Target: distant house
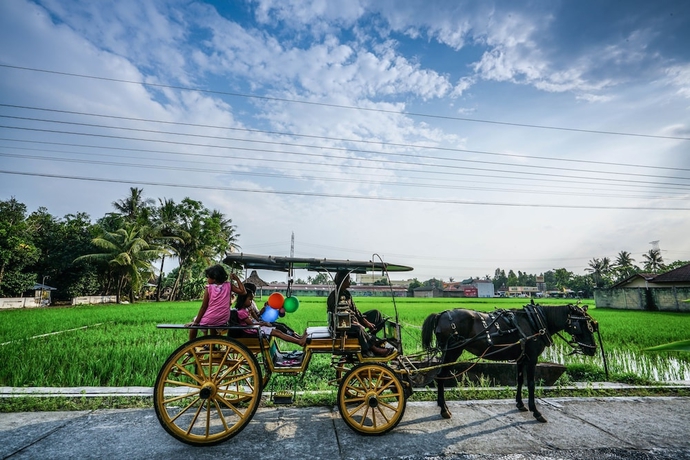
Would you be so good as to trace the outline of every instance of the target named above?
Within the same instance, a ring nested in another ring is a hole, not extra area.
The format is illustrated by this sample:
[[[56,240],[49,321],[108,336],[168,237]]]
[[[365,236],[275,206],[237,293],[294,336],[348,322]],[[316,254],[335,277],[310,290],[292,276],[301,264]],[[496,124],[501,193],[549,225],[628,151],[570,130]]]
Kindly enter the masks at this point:
[[[483,297],[490,298],[494,296],[494,285],[490,280],[474,279],[470,278],[459,282],[444,283],[443,297]]]
[[[661,274],[641,273],[633,275],[607,289],[596,289],[594,295],[596,308],[607,308],[668,311],[690,311],[690,303],[684,301],[690,298],[690,263],[675,269]]]

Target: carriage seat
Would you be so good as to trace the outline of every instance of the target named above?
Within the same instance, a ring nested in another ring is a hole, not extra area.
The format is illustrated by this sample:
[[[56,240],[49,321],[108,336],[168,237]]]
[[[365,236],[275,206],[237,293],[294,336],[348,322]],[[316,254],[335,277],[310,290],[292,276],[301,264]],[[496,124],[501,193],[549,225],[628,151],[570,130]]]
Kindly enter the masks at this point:
[[[317,326],[315,327],[307,327],[306,332],[307,336],[312,339],[328,339],[332,338],[331,332],[329,326]]]

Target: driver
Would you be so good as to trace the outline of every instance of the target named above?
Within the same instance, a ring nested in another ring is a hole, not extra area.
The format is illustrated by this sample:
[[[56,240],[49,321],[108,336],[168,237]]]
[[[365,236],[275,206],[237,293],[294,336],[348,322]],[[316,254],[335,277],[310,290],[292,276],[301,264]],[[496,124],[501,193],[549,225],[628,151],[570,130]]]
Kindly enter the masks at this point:
[[[362,314],[357,308],[348,289],[350,286],[350,275],[348,271],[344,270],[340,270],[336,274],[335,278],[336,290],[332,291],[329,296],[327,302],[327,310],[329,313],[329,321],[335,317],[336,305],[340,302],[344,301],[348,303],[349,309],[354,316],[354,320],[350,328],[347,332],[348,336],[357,337],[363,353],[371,353],[377,356],[386,356],[395,351],[391,348],[387,348],[376,345],[377,341],[375,335],[383,326],[385,322],[379,310],[370,310]],[[336,291],[338,291],[339,301],[336,298]]]

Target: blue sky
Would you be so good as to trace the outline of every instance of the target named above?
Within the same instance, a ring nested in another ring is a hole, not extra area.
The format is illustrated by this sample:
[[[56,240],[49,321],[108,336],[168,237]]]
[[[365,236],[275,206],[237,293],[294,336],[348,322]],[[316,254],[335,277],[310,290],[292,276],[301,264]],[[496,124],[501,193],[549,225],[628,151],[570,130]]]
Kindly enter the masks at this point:
[[[296,256],[368,259],[376,252],[386,260],[416,267],[410,275],[423,279],[493,275],[496,267],[538,274],[561,266],[581,275],[590,259],[630,251],[638,263],[657,239],[667,261],[690,260],[690,3],[682,1],[450,1],[350,0],[346,2],[266,0],[222,2],[166,1],[6,1],[0,3],[0,199],[17,198],[32,211],[43,205],[55,216],[84,211],[95,220],[113,209],[111,202],[126,197],[130,186],[142,187],[147,198],[196,199],[234,219],[243,252],[288,255],[293,231]]]

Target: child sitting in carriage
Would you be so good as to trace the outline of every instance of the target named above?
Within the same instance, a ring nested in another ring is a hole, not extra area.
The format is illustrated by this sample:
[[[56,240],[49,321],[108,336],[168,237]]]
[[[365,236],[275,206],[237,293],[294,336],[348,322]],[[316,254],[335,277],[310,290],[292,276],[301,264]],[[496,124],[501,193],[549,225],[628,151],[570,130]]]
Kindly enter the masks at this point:
[[[308,342],[308,338],[306,332],[300,336],[293,336],[281,331],[272,324],[255,318],[250,310],[253,303],[253,294],[250,290],[243,294],[239,294],[235,306],[239,323],[246,326],[259,325],[259,329],[253,328],[242,330],[247,335],[257,335],[260,330],[262,334],[279,338],[285,341],[299,345],[303,348]],[[252,308],[256,309],[255,304]]]
[[[224,267],[218,264],[205,269],[208,284],[205,290],[201,306],[199,312],[192,322],[187,324],[187,326],[225,326],[228,322],[230,314],[231,302],[233,292],[239,295],[246,295],[246,291],[244,286],[240,279],[234,274],[230,274],[236,285],[228,281],[228,275]],[[195,339],[198,333],[198,329],[189,329],[189,336],[190,340]]]
[[[256,285],[250,282],[245,282],[244,285],[247,292],[251,299],[251,300],[247,309],[255,321],[262,321],[262,316],[267,308],[271,308],[266,301],[263,308],[259,309],[254,301],[256,293]],[[302,337],[291,328],[285,324],[275,321],[270,323],[270,324],[281,332],[299,339]],[[287,314],[284,308],[278,309],[279,317],[283,317]]]

